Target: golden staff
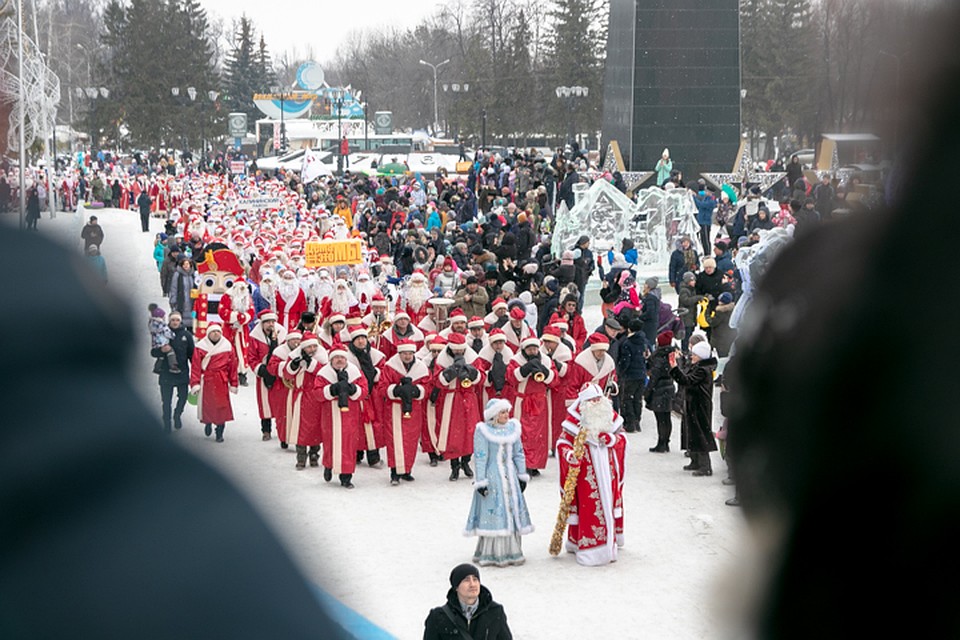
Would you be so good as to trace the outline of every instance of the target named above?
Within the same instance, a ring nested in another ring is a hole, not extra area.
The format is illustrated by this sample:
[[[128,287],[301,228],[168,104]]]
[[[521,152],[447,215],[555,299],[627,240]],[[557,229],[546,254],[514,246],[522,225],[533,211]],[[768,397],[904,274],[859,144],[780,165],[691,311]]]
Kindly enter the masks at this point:
[[[561,549],[563,536],[566,526],[570,508],[574,495],[576,484],[579,474],[581,465],[570,465],[563,486],[563,494],[556,523],[549,547],[549,553],[554,556],[558,555]],[[586,427],[581,427],[575,439],[573,447],[573,455],[578,461],[582,460],[585,450],[585,441],[587,437]]]

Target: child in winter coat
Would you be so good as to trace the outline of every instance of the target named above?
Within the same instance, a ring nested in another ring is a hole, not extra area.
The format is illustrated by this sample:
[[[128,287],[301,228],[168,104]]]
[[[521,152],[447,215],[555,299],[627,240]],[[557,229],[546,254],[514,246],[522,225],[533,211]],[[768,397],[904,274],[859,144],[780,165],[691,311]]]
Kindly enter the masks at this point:
[[[165,346],[169,345],[174,336],[171,330],[165,320],[165,314],[164,310],[154,303],[149,303],[148,308],[150,315],[148,322],[148,326],[151,336],[151,349],[159,349]],[[170,374],[178,374],[180,371],[175,352],[171,349],[165,355],[168,365]]]

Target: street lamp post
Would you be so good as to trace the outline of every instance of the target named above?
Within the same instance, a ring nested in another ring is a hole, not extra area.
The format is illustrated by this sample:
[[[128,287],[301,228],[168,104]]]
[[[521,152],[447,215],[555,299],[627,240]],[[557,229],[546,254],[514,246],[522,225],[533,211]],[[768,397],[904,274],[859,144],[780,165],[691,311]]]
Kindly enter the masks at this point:
[[[456,100],[460,93],[468,93],[470,85],[467,83],[460,84],[458,83],[446,84],[442,85],[444,92],[448,92],[448,87],[455,95],[455,105],[459,104]],[[459,141],[459,122],[455,120],[455,129],[457,138]]]
[[[438,68],[450,62],[449,58],[437,64],[433,64],[420,59],[419,63],[432,68],[434,77],[434,135],[437,134],[439,125],[438,108],[438,92],[437,88],[438,74]]]
[[[338,173],[342,175],[343,169],[343,153],[341,145],[342,143],[342,109],[344,94],[344,89],[337,88],[332,90],[331,92],[337,113],[338,136],[336,145],[337,153],[337,161]]]
[[[89,98],[91,105],[91,135],[90,146],[91,162],[95,161],[97,153],[99,138],[99,131],[97,113],[97,106],[100,99],[104,100],[109,98],[110,93],[108,89],[104,87],[87,87],[85,88],[77,87],[75,91],[78,98]]]
[[[368,104],[365,100],[361,105],[363,111],[364,133],[364,150],[368,152],[370,151],[369,146],[368,132],[367,113],[367,108]]]
[[[486,150],[486,134],[487,114],[485,108],[481,110],[482,125],[481,140],[481,148]]]
[[[569,123],[570,131],[569,131],[571,146],[576,142],[575,101],[580,98],[588,98],[589,88],[584,86],[557,86],[555,92],[557,97],[566,101],[569,112]]]

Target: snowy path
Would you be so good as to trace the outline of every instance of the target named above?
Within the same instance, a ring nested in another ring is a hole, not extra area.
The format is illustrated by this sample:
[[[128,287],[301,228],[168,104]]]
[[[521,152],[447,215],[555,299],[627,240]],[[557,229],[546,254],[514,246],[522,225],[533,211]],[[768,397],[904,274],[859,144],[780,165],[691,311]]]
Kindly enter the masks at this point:
[[[525,639],[590,638],[715,638],[723,635],[723,599],[718,597],[721,583],[729,585],[733,566],[744,553],[749,535],[740,510],[723,505],[733,488],[720,485],[726,466],[715,453],[713,478],[695,478],[679,468],[687,461],[678,450],[662,456],[647,452],[657,441],[652,413],[644,412],[642,433],[630,435],[625,493],[626,543],[616,564],[599,568],[579,567],[570,554],[552,558],[547,550],[559,503],[556,461],[525,492],[536,531],[522,540],[527,561],[523,567],[481,569],[481,580],[505,607],[515,637]],[[472,493],[469,481],[448,482],[449,466],[429,467],[421,456],[414,471],[416,482],[389,487],[387,469],[358,468],[354,492],[323,482],[318,468],[295,472],[293,450],[281,451],[276,440],[261,442],[253,386],[234,397],[236,421],[228,424],[223,445],[205,437],[189,405],[183,430],[172,437],[228,476],[255,505],[297,559],[305,574],[335,597],[402,639],[420,638],[428,609],[443,603],[451,567],[470,560],[476,540],[461,535]],[[96,211],[105,230],[103,249],[111,281],[131,303],[138,342],[131,364],[134,383],[159,417],[159,395],[148,354],[146,304],[156,301],[166,308],[152,256],[153,237],[162,228],[158,219],[151,220],[151,233],[140,233],[138,214],[113,210]],[[79,251],[81,220],[61,212],[53,222],[45,211],[40,230],[66,239]],[[587,627],[582,614],[568,615],[572,603],[589,603],[585,609],[595,613]],[[599,323],[599,307],[587,308],[588,327]],[[675,419],[674,446],[679,441],[679,425]]]

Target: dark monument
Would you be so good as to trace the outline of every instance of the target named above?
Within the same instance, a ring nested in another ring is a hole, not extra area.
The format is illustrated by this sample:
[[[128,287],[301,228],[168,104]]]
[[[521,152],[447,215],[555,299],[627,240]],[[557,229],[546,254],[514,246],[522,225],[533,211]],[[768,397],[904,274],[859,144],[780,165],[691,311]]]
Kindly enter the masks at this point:
[[[652,171],[664,148],[669,148],[674,167],[683,171],[685,180],[695,179],[702,172],[729,172],[735,160],[740,140],[740,101],[739,0],[610,0],[610,9],[604,97],[603,139],[618,141],[627,168],[634,171]]]

